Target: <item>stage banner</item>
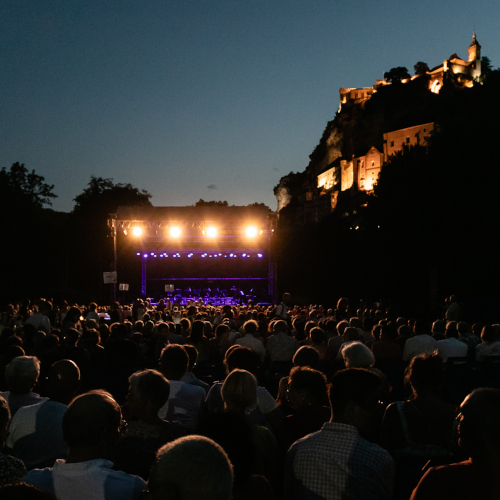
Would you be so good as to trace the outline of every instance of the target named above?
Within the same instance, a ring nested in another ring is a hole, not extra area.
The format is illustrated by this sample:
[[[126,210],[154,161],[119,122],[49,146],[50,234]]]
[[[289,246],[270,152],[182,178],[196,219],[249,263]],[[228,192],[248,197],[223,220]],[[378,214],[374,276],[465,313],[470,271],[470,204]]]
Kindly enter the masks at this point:
[[[117,273],[116,271],[114,272],[103,272],[103,276],[104,282],[105,284],[109,284],[116,283],[117,281]]]

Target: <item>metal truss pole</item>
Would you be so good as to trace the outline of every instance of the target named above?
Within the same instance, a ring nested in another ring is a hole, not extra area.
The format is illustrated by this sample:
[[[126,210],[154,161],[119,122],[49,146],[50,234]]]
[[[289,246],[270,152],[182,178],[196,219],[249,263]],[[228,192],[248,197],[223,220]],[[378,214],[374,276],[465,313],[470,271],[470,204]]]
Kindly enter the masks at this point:
[[[142,259],[142,263],[141,282],[141,295],[146,296],[146,280],[147,262],[147,258],[143,256]]]

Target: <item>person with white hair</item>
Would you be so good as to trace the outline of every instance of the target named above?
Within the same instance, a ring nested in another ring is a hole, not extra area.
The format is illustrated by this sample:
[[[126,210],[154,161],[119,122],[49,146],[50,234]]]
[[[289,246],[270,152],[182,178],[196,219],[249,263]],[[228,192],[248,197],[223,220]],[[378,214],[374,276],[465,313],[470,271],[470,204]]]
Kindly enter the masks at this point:
[[[340,353],[342,356],[346,368],[364,368],[374,373],[380,377],[381,381],[381,389],[384,394],[388,394],[390,390],[386,377],[382,371],[374,367],[375,361],[375,357],[370,349],[362,343],[358,341],[354,341],[345,345],[342,349]]]
[[[169,500],[174,498],[178,500],[230,500],[232,494],[233,478],[232,466],[224,450],[211,439],[196,435],[183,437],[165,445],[158,452],[156,461],[151,470],[148,484],[151,500]]]
[[[373,366],[375,362],[375,357],[369,348],[359,341],[355,341],[345,345],[341,350],[341,352],[346,368],[369,368]]]
[[[40,375],[40,361],[35,356],[18,356],[9,363],[6,368],[5,377],[8,391],[4,392],[0,392],[0,394],[7,402],[9,406],[11,415],[13,418],[19,408],[44,402],[48,398],[42,397],[37,393],[33,391]]]
[[[74,362],[65,358],[54,363],[50,369],[47,381],[47,393],[50,398],[45,402],[20,408],[10,424],[9,433],[6,443],[7,447],[12,450],[14,456],[22,460],[28,470],[52,466],[57,459],[66,458],[68,451],[63,439],[62,428],[62,420],[68,406],[80,386],[80,370]]]

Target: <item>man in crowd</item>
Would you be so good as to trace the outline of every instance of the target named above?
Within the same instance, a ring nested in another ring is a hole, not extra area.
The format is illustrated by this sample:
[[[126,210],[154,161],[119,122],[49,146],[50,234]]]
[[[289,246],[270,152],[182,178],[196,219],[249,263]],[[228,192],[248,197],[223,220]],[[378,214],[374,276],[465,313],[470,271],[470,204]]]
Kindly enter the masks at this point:
[[[40,362],[35,356],[18,356],[7,365],[5,374],[8,391],[0,394],[7,402],[9,406],[12,418],[19,408],[43,402],[48,398],[40,397],[39,393],[33,392],[37,383],[40,373]]]
[[[458,421],[459,445],[468,455],[469,459],[463,462],[437,467],[430,468],[422,478],[412,495],[411,500],[491,500],[500,498],[500,428],[498,424],[500,420],[500,389],[481,388],[475,390],[467,396],[460,407]]]
[[[421,320],[416,320],[414,326],[414,336],[408,339],[407,340],[404,346],[403,359],[409,362],[416,356],[421,354],[430,353],[437,349],[437,342],[432,336],[427,333],[427,326],[425,321]]]
[[[92,391],[76,397],[70,404],[63,418],[62,425],[64,439],[69,449],[67,460],[57,460],[53,468],[39,469],[32,470],[24,477],[24,481],[56,496],[58,500],[138,500],[147,485],[140,477],[112,470],[113,464],[110,460],[120,435],[122,426],[121,411],[119,406],[109,393],[102,391]]]
[[[42,299],[37,302],[38,311],[33,313],[25,322],[25,324],[29,324],[34,326],[37,331],[42,331],[48,335],[51,333],[51,324],[48,315],[52,307],[51,303]]]
[[[324,424],[320,431],[309,435],[294,443],[287,453],[285,469],[285,500],[338,500],[346,498],[367,499],[388,499],[392,497],[394,463],[388,452],[364,439],[361,435],[372,433],[380,422],[383,407],[380,403],[380,387],[381,381],[378,375],[363,369],[348,369],[335,373],[329,395],[332,412],[332,417],[329,423]]]
[[[151,471],[148,484],[152,500],[230,500],[232,493],[233,476],[231,463],[222,448],[210,439],[200,436],[187,436],[176,440],[164,446],[159,450],[156,461]]]
[[[170,395],[167,403],[159,410],[158,415],[161,419],[171,421],[176,420],[193,432],[196,428],[200,417],[203,412],[205,405],[205,390],[201,387],[195,385],[191,385],[181,380],[187,370],[189,363],[189,358],[187,353],[183,346],[175,344],[165,346],[162,352],[160,360],[160,370],[170,383]]]
[[[68,450],[62,436],[62,420],[68,405],[74,396],[79,386],[80,372],[76,364],[72,361],[65,359],[53,364],[49,373],[47,385],[48,394],[50,399],[42,403],[20,408],[10,424],[9,433],[6,444],[14,456],[22,460],[28,470],[52,466],[58,458],[66,458]]]
[[[293,337],[287,334],[287,325],[285,321],[281,320],[274,322],[273,333],[267,340],[266,347],[266,353],[272,363],[275,361],[282,362],[291,361],[295,353],[299,347],[299,342]]]
[[[446,329],[445,340],[437,340],[437,345],[438,353],[441,357],[446,364],[449,357],[466,357],[468,349],[467,344],[458,340],[459,332],[454,328]]]
[[[277,307],[275,313],[275,317],[286,321],[289,319],[288,307],[289,301],[290,303],[291,295],[288,293],[284,293],[282,297],[282,301]]]
[[[260,340],[256,338],[258,331],[258,323],[254,320],[249,320],[244,323],[243,328],[246,334],[241,338],[236,340],[234,345],[240,345],[249,348],[257,354],[261,362],[264,361],[265,353],[265,349],[263,344]]]

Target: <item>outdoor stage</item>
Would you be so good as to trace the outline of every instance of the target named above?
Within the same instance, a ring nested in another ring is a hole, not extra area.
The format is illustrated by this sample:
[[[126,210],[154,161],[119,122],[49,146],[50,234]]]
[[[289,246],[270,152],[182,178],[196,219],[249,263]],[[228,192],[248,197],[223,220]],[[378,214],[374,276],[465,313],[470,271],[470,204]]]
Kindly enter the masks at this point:
[[[131,284],[127,294],[127,299],[139,297],[169,298],[182,304],[202,298],[204,302],[219,305],[253,302],[270,303],[275,299],[275,267],[270,255],[270,242],[273,231],[274,214],[264,207],[258,206],[242,207],[202,206],[198,207],[120,207],[109,221],[115,243],[115,266],[118,284],[122,283]],[[131,270],[137,270],[132,277]],[[140,273],[140,286],[137,278]]]

